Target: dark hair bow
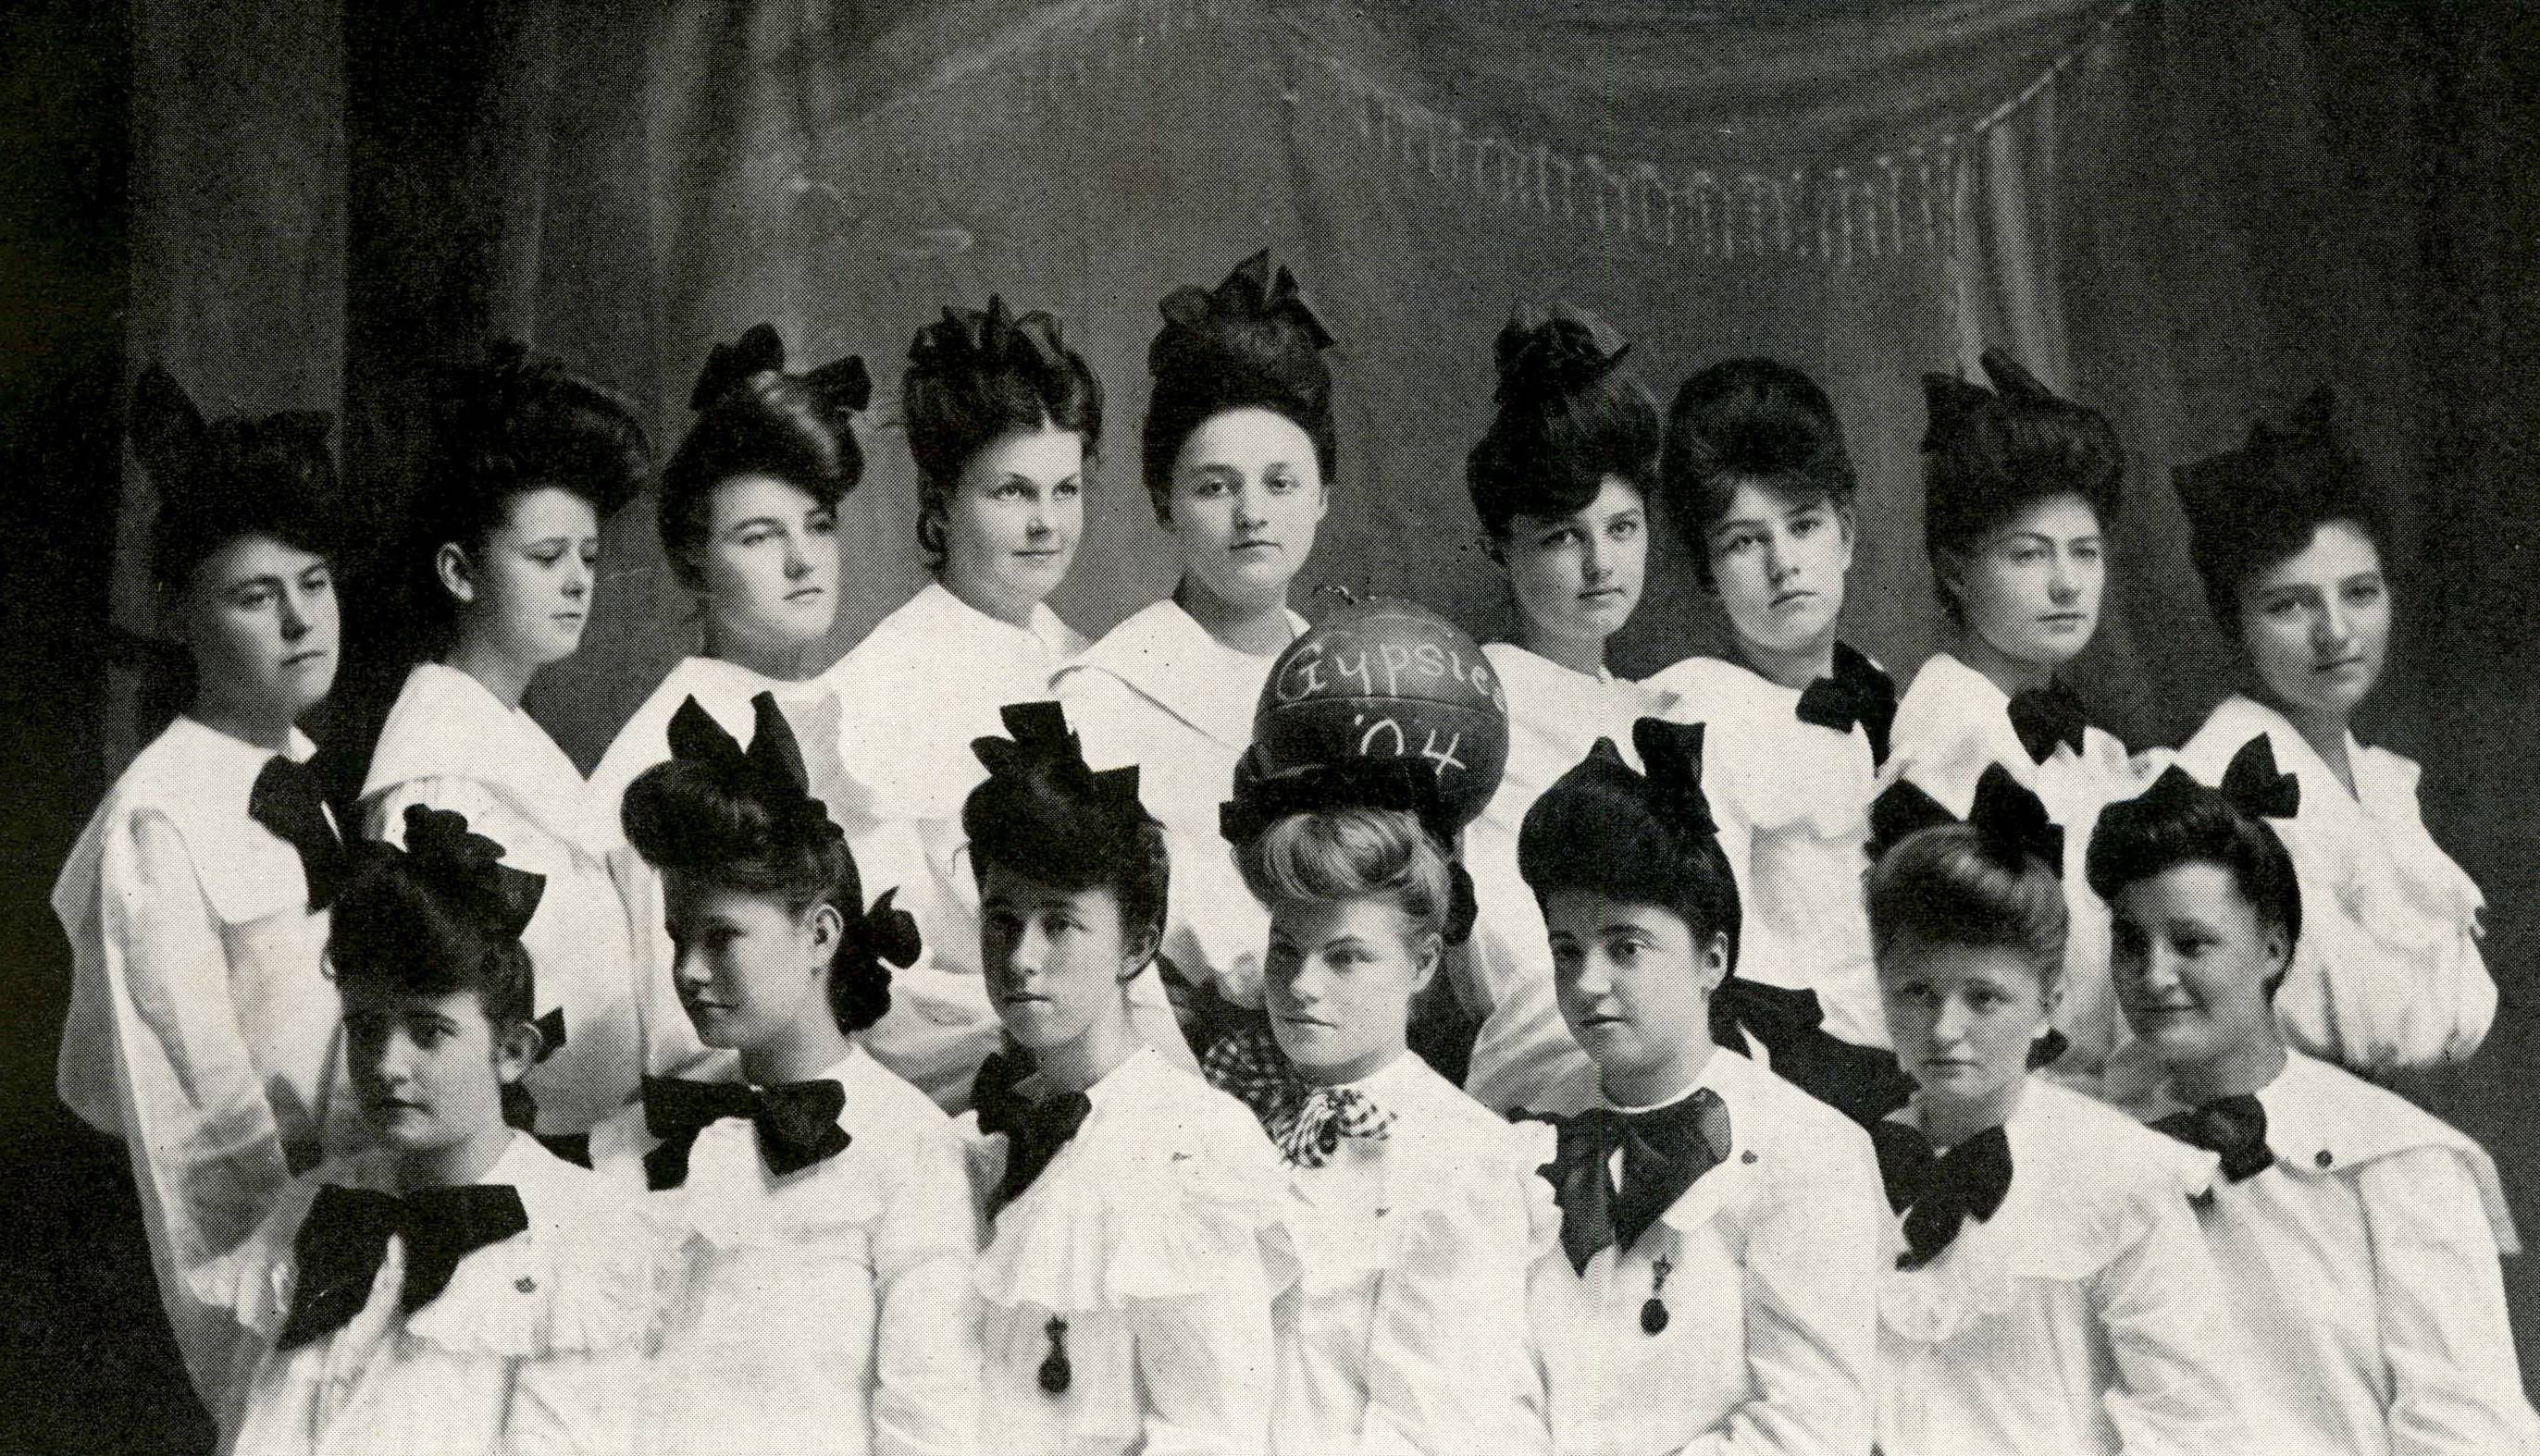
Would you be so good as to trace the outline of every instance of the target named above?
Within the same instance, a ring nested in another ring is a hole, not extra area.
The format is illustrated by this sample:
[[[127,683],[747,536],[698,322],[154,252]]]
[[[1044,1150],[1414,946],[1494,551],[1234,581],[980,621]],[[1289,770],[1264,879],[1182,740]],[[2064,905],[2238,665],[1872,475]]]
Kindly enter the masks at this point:
[[[784,374],[785,348],[774,326],[762,321],[749,327],[735,344],[715,344],[693,386],[688,402],[691,410],[704,410],[760,376]],[[861,356],[849,355],[800,377],[800,381],[826,412],[860,412],[870,407],[872,387],[869,373]]]
[[[2176,764],[2165,769],[2150,789],[2133,801],[2148,809],[2193,804],[2213,795],[2254,818],[2292,818],[2297,813],[2300,800],[2299,780],[2278,771],[2270,739],[2264,733],[2254,736],[2232,756],[2218,788],[2207,788]]]
[[[808,772],[791,728],[770,693],[761,691],[751,699],[754,716],[753,737],[746,750],[690,695],[671,718],[667,736],[672,758],[708,767],[733,791],[758,803],[780,822],[807,835],[843,838],[843,830],[829,818],[825,806],[810,793]]]
[[[922,951],[922,937],[916,920],[906,911],[894,906],[895,887],[884,890],[860,916],[853,917],[845,928],[844,938],[851,951],[903,969],[913,964]]]
[[[2288,452],[2304,450],[2336,450],[2340,444],[2335,391],[2325,383],[2317,385],[2290,410],[2283,425],[2277,425],[2262,417],[2252,422],[2247,449],[2254,453]]]
[[[441,899],[492,938],[517,940],[525,931],[541,899],[545,877],[501,864],[504,846],[470,830],[465,816],[458,812],[416,804],[406,807],[404,850],[383,844],[378,851],[403,854],[414,871],[434,888]]]
[[[982,737],[973,740],[972,749],[992,777],[1009,778],[1044,762],[1080,797],[1102,804],[1134,819],[1144,819],[1145,811],[1139,797],[1139,769],[1134,765],[1098,772],[1092,770],[1083,755],[1078,735],[1068,728],[1061,705],[1053,700],[1004,705],[999,714],[1012,738]]]
[[[2050,818],[2041,800],[1999,763],[1989,765],[1981,776],[1965,822],[1979,830],[1987,843],[2012,863],[2022,856],[2035,856],[2060,874],[2064,867],[2065,830]],[[1962,822],[1917,785],[1902,779],[1871,800],[1869,854],[1876,861],[1918,831]]]
[[[1701,724],[1680,725],[1646,716],[1635,723],[1632,737],[1643,762],[1651,796],[1667,813],[1680,834],[1689,836],[1717,834],[1718,826],[1701,784],[1705,726]]]
[[[204,477],[223,462],[252,458],[270,450],[297,454],[325,452],[333,428],[333,416],[322,411],[285,411],[259,417],[235,416],[209,424],[172,373],[154,363],[136,380],[129,423],[134,451],[164,500],[182,506],[184,498],[209,483]]]
[[[920,368],[939,373],[983,373],[1000,366],[1015,367],[1034,375],[1048,375],[1063,370],[1067,354],[1058,321],[1048,312],[1035,310],[1017,316],[1010,313],[1001,296],[992,295],[984,311],[947,307],[940,321],[922,328],[911,343],[910,360]]]
[[[1188,329],[1204,328],[1213,317],[1264,320],[1283,317],[1301,327],[1315,349],[1329,348],[1334,341],[1288,267],[1272,264],[1270,251],[1265,247],[1236,266],[1213,291],[1189,285],[1174,290],[1162,301],[1159,308],[1169,324]]]
[[[2058,397],[2055,392],[2011,358],[1998,350],[1987,349],[1980,355],[1980,365],[2001,397],[2032,400],[2052,400]]]
[[[1498,380],[1496,399],[1502,403],[1530,391],[1577,389],[1604,376],[1619,364],[1632,346],[1622,335],[1593,314],[1565,303],[1556,303],[1548,313],[1530,306],[1520,306],[1497,336],[1494,351]]]
[[[1997,350],[1987,349],[1980,356],[1980,366],[1991,382],[1992,389],[1953,376],[1927,374],[1924,381],[1928,427],[1920,448],[1930,451],[1940,441],[2009,399],[2034,402],[2055,401],[2061,397],[2013,360]]]

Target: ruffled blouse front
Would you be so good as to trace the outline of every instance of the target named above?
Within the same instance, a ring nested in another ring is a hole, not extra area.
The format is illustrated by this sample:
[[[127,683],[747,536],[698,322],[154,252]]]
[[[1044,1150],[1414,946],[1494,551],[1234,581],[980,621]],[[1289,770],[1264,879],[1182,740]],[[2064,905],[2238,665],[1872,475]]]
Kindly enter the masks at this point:
[[[975,1278],[983,1308],[982,1447],[1032,1456],[1107,1456],[1128,1451],[1260,1453],[1268,1447],[1275,1364],[1270,1303],[1296,1273],[1281,1213],[1283,1192],[1278,1159],[1246,1107],[1144,1047],[1087,1092],[1093,1107],[1082,1126],[1019,1199],[998,1213]],[[1006,1139],[997,1134],[977,1140],[972,1176],[983,1197],[1002,1178]],[[1070,1374],[1061,1392],[1045,1390],[1040,1373],[1053,1349],[1053,1320]]]
[[[638,1364],[655,1315],[658,1241],[650,1224],[600,1177],[556,1158],[529,1137],[518,1136],[479,1182],[514,1186],[528,1216],[528,1230],[465,1256],[439,1296],[408,1315],[398,1310],[405,1245],[392,1236],[365,1307],[340,1329],[286,1352],[274,1348],[297,1286],[294,1239],[319,1188],[329,1183],[392,1192],[389,1158],[383,1152],[328,1165],[293,1186],[263,1227],[222,1270],[224,1303],[241,1333],[236,1378],[220,1405],[224,1456],[446,1456],[633,1450]]]
[[[2481,952],[2483,894],[2434,841],[2422,820],[2418,797],[2419,765],[2399,755],[2348,739],[2352,794],[2280,712],[2236,696],[2222,703],[2178,754],[2181,765],[2204,782],[2216,784],[2234,753],[2254,736],[2267,736],[2279,766],[2301,785],[2296,816],[2279,824],[2303,889],[2303,924],[2293,965],[2274,1002],[2289,1037],[2306,1052],[2366,1074],[2461,1061],[2479,1048],[2497,1012],[2498,991]]]
[[[2237,1330],[2213,1295],[2219,1280],[2188,1200],[2212,1184],[2216,1159],[2140,1126],[2117,1111],[2044,1078],[2030,1077],[2006,1128],[2013,1170],[2010,1190],[1992,1218],[1966,1221],[1940,1256],[1910,1272],[1894,1267],[1905,1248],[1900,1217],[1887,1219],[1876,1295],[1880,1327],[1877,1437],[1887,1456],[2029,1456],[2033,1453],[2235,1453],[2248,1449],[2229,1383],[2246,1362]]]

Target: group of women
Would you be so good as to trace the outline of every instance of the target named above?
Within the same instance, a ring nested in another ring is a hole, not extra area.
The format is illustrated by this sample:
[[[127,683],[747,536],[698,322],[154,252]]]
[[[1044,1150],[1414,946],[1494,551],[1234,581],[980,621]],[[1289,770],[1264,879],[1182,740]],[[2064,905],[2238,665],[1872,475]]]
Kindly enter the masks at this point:
[[[131,433],[162,499],[153,565],[196,696],[114,785],[56,886],[76,967],[59,1085],[74,1111],[128,1144],[162,1294],[195,1384],[235,1452],[573,1450],[930,1452],[2486,1452],[2540,1449],[2507,1326],[2498,1258],[2514,1244],[2488,1155],[2382,1083],[2476,1051],[2497,1004],[2479,949],[2480,894],[2420,822],[2414,765],[2350,733],[2390,643],[2385,519],[2321,396],[2178,477],[2197,565],[2246,680],[2182,749],[2128,752],[2059,676],[2097,626],[2125,459],[2107,419],[1989,354],[1985,381],[1927,381],[1925,539],[1951,638],[1904,689],[1838,632],[1859,528],[1853,461],[1825,391],[1788,364],[1740,358],[1696,372],[1661,413],[1611,328],[1572,308],[1520,312],[1496,339],[1497,405],[1467,477],[1517,629],[1485,649],[1510,716],[1506,777],[1468,828],[1414,763],[1237,775],[1270,663],[1306,628],[1290,595],[1342,483],[1325,322],[1267,254],[1161,302],[1139,471],[1180,568],[1176,589],[1090,644],[1046,604],[1074,558],[1103,438],[1103,386],[1047,313],[952,308],[914,336],[900,398],[933,582],[837,662],[824,661],[871,381],[860,358],[798,371],[765,324],[711,352],[666,464],[614,393],[516,345],[451,381],[404,564],[443,633],[390,711],[356,801],[331,800],[299,728],[335,674],[340,512],[323,416],[204,419],[164,373],[139,381]],[[701,601],[702,636],[585,778],[522,705],[535,676],[582,641],[607,515],[649,487],[670,570]],[[1641,597],[1654,520],[1678,532],[1735,646],[1633,683],[1605,656]],[[1439,1018],[1467,1030],[1431,1065]]]

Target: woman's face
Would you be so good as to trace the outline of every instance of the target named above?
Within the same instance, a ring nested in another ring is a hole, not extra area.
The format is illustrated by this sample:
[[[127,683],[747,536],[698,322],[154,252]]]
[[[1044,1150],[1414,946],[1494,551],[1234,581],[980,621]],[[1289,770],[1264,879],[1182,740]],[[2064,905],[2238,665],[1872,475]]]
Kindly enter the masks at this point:
[[[385,1146],[410,1156],[449,1149],[503,1126],[502,1087],[520,1079],[535,1060],[536,1033],[516,1022],[509,1035],[495,1026],[474,990],[428,996],[357,979],[342,988],[347,1070],[365,1119]]]
[[[563,489],[543,487],[516,496],[503,520],[473,551],[452,544],[442,547],[441,568],[444,585],[458,600],[462,632],[490,643],[510,659],[534,668],[562,659],[577,650],[587,623],[600,552],[599,521],[591,502]]]
[[[260,533],[235,537],[201,561],[191,573],[180,596],[178,632],[193,656],[202,697],[214,716],[237,716],[261,721],[296,720],[327,695],[338,665],[339,611],[331,569],[326,560]]]
[[[1405,1050],[1411,1000],[1433,976],[1440,957],[1440,937],[1416,925],[1390,898],[1376,897],[1336,902],[1303,901],[1273,905],[1264,981],[1265,997],[1275,1038],[1292,1066],[1311,1081],[1336,1083],[1359,1080],[1382,1069]]]
[[[768,475],[752,473],[729,478],[714,486],[709,505],[708,530],[698,568],[717,641],[735,641],[771,648],[792,648],[826,637],[837,612],[840,554],[835,512],[794,484]]]
[[[2291,949],[2283,934],[2266,930],[2229,869],[2218,864],[2191,861],[2120,889],[2114,900],[2111,967],[2117,999],[2130,1027],[2159,1061],[2170,1067],[2200,1067],[2274,1037],[2274,1014],[2267,983],[2287,970]]]
[[[1275,411],[1249,406],[1213,415],[1186,436],[1174,461],[1164,523],[1176,538],[1182,570],[1221,600],[1238,607],[1284,606],[1290,585],[1309,555],[1328,501],[1313,444],[1305,430]]]
[[[713,1048],[748,1051],[792,1037],[811,1018],[830,1018],[827,987],[844,923],[836,908],[823,901],[797,913],[776,896],[721,884],[686,871],[672,870],[665,875],[665,926],[673,948],[672,986],[702,1044]]]
[[[1646,507],[1640,491],[1619,477],[1607,476],[1597,496],[1582,511],[1566,517],[1516,516],[1498,548],[1519,610],[1536,633],[1556,639],[1601,643],[1627,622],[1643,591],[1647,552]]]
[[[1668,908],[1613,898],[1587,890],[1567,889],[1554,892],[1542,904],[1549,938],[1557,1005],[1575,1041],[1598,1067],[1606,1086],[1656,1087],[1666,1092],[1700,1068],[1711,1048],[1709,1003],[1729,968],[1728,937],[1715,932],[1700,936],[1681,915]]]
[[[1067,577],[1084,524],[1085,441],[1077,431],[1046,426],[1009,431],[969,456],[944,509],[945,582],[962,599],[1011,620],[1023,620]]]
[[[1152,958],[1152,944],[1134,942],[1126,933],[1118,897],[1108,885],[1070,890],[1037,881],[999,864],[988,863],[981,875],[981,952],[986,989],[1007,1033],[1021,1046],[1033,1051],[1076,1045],[1103,1023],[1128,1017],[1123,985]]]
[[[2089,642],[2098,620],[2105,571],[2101,523],[2094,509],[2080,496],[2067,494],[2032,503],[1945,569],[1968,629],[2009,659],[2052,669],[2070,660]]]
[[[2012,947],[1930,941],[1909,937],[1898,940],[1878,960],[1877,975],[1887,1021],[1901,1068],[1920,1084],[1927,1098],[1980,1106],[2005,1095],[2026,1075],[2031,1048],[2047,1029],[2058,997],[2026,954]]]
[[[1845,598],[1846,577],[1853,560],[1854,522],[1851,512],[1821,495],[1799,499],[1751,482],[1738,485],[1722,520],[1708,530],[1704,545],[1715,590],[1738,640],[1759,653],[1786,655],[1821,649],[1833,638]]]
[[[2241,643],[2262,688],[2278,705],[2342,721],[2376,685],[2385,663],[2392,620],[2391,600],[2378,551],[2368,535],[2349,521],[2322,523],[2304,548],[2244,582],[2240,591]]]

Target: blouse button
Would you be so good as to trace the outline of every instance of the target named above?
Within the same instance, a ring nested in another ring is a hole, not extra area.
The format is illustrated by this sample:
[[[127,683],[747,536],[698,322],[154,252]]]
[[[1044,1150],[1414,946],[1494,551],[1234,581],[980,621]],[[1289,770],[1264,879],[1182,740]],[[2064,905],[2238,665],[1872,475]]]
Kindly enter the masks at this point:
[[[1754,1164],[1758,1159],[1758,1155],[1752,1148],[1741,1151],[1741,1162],[1748,1164]]]
[[[2333,1153],[2328,1148],[2322,1148],[2316,1153],[2315,1160],[2317,1166],[2324,1169],[2331,1167],[2334,1161]]]
[[[536,1283],[533,1278],[524,1275],[515,1282],[515,1288],[522,1293],[529,1293],[535,1291]]]

